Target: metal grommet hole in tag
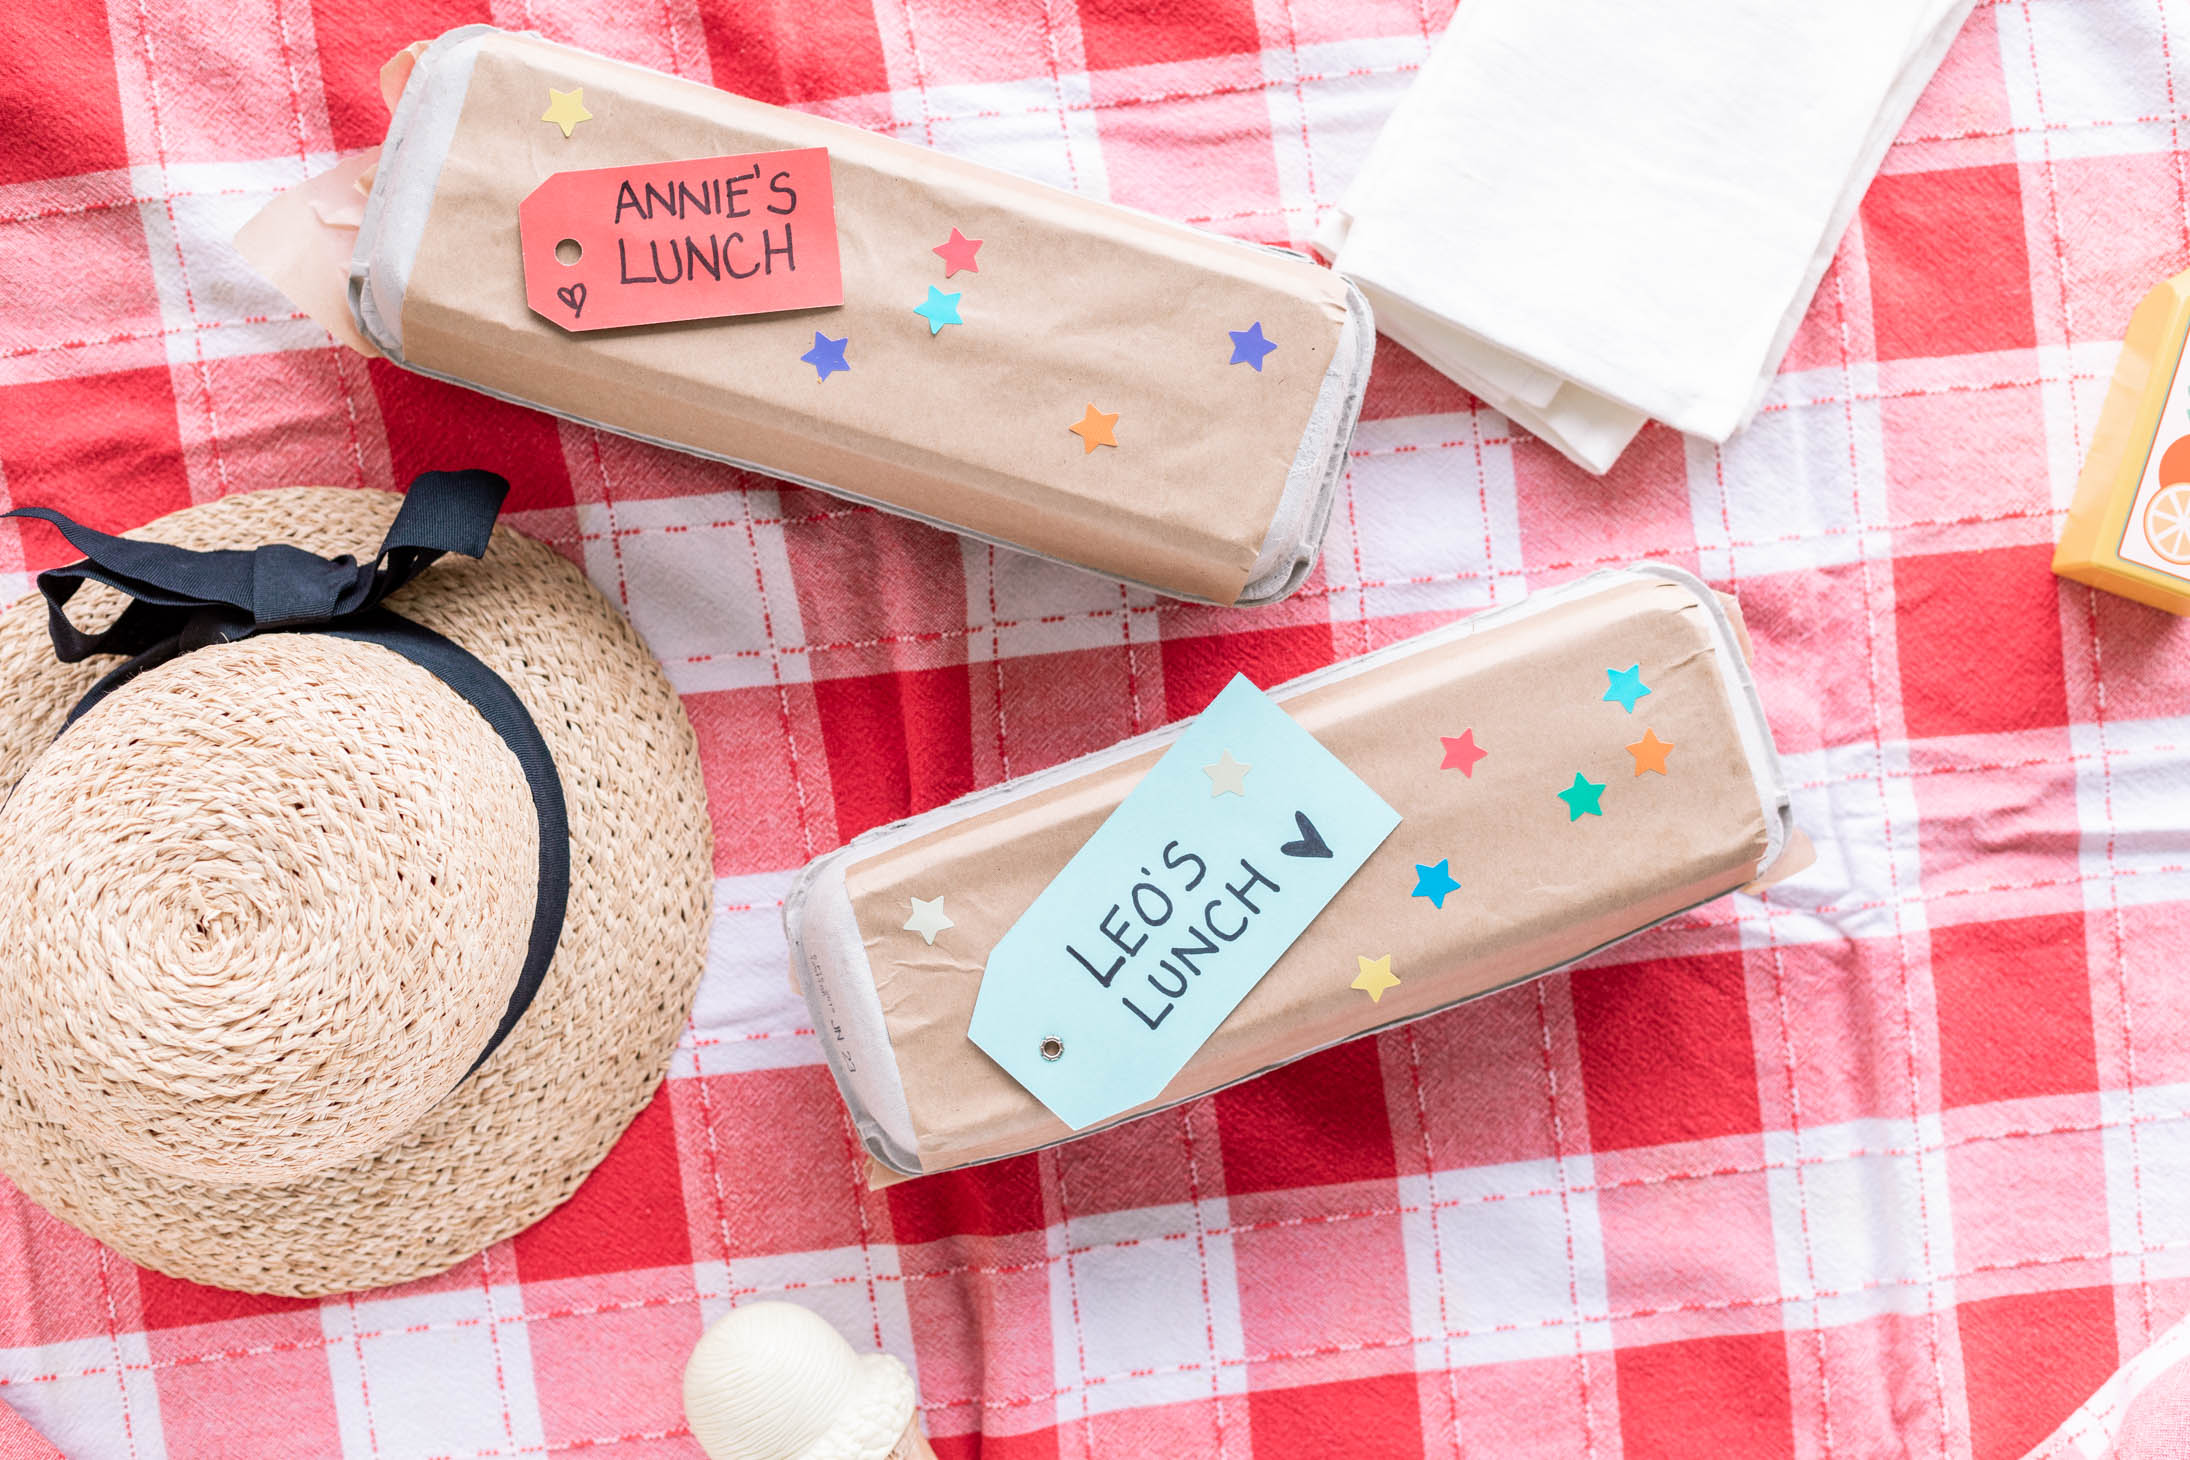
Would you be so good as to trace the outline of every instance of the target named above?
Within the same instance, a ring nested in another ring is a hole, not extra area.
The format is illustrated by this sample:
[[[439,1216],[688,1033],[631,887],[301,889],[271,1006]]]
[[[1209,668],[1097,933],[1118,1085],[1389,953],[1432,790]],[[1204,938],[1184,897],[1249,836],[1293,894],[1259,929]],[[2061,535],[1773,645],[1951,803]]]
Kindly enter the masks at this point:
[[[576,265],[583,257],[583,248],[577,239],[564,238],[555,245],[554,254],[558,262],[567,267]]]
[[[1055,1035],[1043,1037],[1038,1047],[1044,1061],[1054,1062],[1060,1059],[1064,1051],[1063,1041]]]

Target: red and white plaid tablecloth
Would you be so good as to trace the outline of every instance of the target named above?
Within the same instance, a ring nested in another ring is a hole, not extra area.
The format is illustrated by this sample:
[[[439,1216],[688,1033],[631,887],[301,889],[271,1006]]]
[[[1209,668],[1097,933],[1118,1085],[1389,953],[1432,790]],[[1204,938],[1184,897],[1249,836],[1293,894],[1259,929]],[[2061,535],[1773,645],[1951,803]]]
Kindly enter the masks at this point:
[[[689,1455],[678,1374],[703,1324],[740,1299],[790,1298],[913,1363],[939,1454],[961,1457],[2017,1456],[2190,1304],[2190,627],[2050,577],[2047,558],[2134,299],[2190,258],[2190,7],[2147,0],[2010,0],[1980,6],[1872,188],[1760,418],[1724,450],[1649,429],[1610,479],[1590,481],[1386,344],[1318,574],[1293,601],[1252,613],[1180,606],[761,479],[564,424],[347,355],[239,265],[226,240],[271,192],[379,139],[378,63],[400,45],[470,20],[528,28],[1251,239],[1300,243],[1337,198],[1446,17],[1447,0],[535,0],[109,0],[0,10],[0,494],[120,527],[217,495],[298,482],[393,487],[426,467],[482,464],[515,480],[515,521],[574,556],[633,616],[681,690],[704,747],[718,838],[718,921],[710,970],[668,1086],[568,1208],[436,1282],[315,1304],[243,1298],[137,1271],[0,1187],[0,1398],[79,1457]],[[1268,683],[1599,566],[1647,556],[1680,562],[1741,596],[1817,867],[1767,897],[1724,900],[1597,961],[1058,1151],[871,1193],[804,1009],[787,987],[779,899],[793,868],[865,828],[1195,711],[1235,669]],[[0,526],[0,591],[19,594],[60,545]]]

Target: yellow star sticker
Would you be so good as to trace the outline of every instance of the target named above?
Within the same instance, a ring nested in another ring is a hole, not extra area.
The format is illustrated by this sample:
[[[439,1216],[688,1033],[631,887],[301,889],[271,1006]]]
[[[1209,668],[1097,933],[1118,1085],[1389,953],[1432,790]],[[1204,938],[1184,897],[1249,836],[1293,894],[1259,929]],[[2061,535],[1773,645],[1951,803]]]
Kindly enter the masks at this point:
[[[1659,740],[1653,730],[1647,729],[1643,740],[1625,746],[1634,758],[1636,776],[1648,771],[1666,775],[1666,757],[1674,747],[1672,743]]]
[[[1358,974],[1349,987],[1368,993],[1374,1003],[1380,1003],[1383,992],[1400,984],[1401,980],[1391,972],[1391,954],[1373,960],[1357,954]]]
[[[577,123],[592,119],[593,114],[584,107],[582,87],[565,92],[550,87],[551,104],[539,120],[558,125],[566,138],[572,137]]]
[[[1098,446],[1118,446],[1112,430],[1120,416],[1116,413],[1101,413],[1089,402],[1082,420],[1068,427],[1070,431],[1081,436],[1084,444],[1084,454],[1092,453]]]

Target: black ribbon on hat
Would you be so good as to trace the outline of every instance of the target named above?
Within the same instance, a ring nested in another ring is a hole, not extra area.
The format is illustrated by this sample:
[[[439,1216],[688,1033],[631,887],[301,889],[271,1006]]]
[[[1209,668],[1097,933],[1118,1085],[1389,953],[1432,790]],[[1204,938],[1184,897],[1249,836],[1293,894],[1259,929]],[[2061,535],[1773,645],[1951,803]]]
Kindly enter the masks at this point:
[[[362,563],[349,554],[330,559],[278,542],[251,549],[198,550],[98,533],[49,508],[21,508],[0,515],[40,519],[56,527],[84,560],[40,573],[37,582],[48,604],[50,633],[57,659],[71,664],[96,655],[127,655],[127,660],[94,684],[70,711],[62,731],[111,693],[145,671],[201,647],[277,632],[315,633],[381,645],[431,672],[473,707],[515,755],[533,799],[539,827],[539,862],[535,911],[525,959],[505,1012],[468,1078],[507,1038],[538,992],[559,941],[570,886],[568,824],[562,786],[551,753],[525,705],[507,682],[458,643],[388,609],[383,601],[448,552],[479,559],[485,553],[509,483],[491,472],[427,472],[414,479],[375,559]],[[131,600],[107,630],[86,634],[67,618],[64,606],[87,581],[108,585]]]

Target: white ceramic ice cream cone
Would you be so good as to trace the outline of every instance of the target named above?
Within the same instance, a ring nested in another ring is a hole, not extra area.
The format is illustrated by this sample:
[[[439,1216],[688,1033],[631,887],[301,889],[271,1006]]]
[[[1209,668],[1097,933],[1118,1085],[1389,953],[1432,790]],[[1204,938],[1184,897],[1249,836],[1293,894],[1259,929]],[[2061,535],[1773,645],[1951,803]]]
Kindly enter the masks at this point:
[[[918,1422],[913,1381],[902,1362],[885,1353],[859,1355],[824,1319],[794,1304],[765,1302],[742,1305],[709,1328],[695,1348],[684,1375],[684,1406],[693,1436],[712,1460],[935,1460]]]

